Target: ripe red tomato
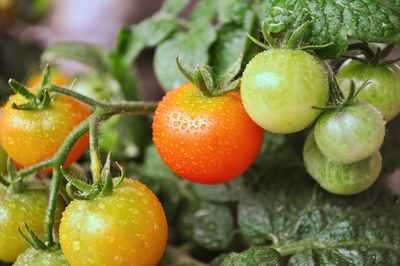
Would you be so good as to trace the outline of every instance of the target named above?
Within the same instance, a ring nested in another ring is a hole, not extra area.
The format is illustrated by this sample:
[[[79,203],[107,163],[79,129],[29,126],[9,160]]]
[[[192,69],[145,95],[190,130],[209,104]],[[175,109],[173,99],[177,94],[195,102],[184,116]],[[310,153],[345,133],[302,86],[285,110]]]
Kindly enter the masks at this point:
[[[0,119],[0,138],[1,144],[6,152],[19,167],[27,167],[51,157],[56,153],[72,130],[91,114],[90,108],[85,104],[73,98],[63,95],[58,96],[51,104],[48,108],[41,110],[23,111],[12,108],[12,103],[21,104],[27,101],[22,95],[17,94],[10,97],[2,111]],[[89,138],[87,133],[76,142],[66,160],[65,167],[78,159],[86,150],[88,146]],[[33,78],[26,83],[32,87],[28,87],[36,93],[40,83],[37,77],[33,75]],[[66,86],[67,82],[64,76],[53,75],[52,82],[61,86]]]
[[[125,179],[121,185],[114,189],[111,195],[99,197],[93,200],[73,200],[63,214],[60,226],[60,246],[70,266],[152,266],[156,265],[165,251],[168,232],[168,228],[165,214],[161,205],[157,198],[146,186],[139,182],[131,179]]]
[[[167,165],[179,176],[194,182],[209,184],[214,184],[226,182],[242,174],[256,158],[262,145],[263,139],[263,129],[256,125],[245,111],[238,91],[234,91],[218,97],[206,97],[193,84],[187,84],[169,92],[161,101],[155,113],[153,125],[153,141],[160,155]]]

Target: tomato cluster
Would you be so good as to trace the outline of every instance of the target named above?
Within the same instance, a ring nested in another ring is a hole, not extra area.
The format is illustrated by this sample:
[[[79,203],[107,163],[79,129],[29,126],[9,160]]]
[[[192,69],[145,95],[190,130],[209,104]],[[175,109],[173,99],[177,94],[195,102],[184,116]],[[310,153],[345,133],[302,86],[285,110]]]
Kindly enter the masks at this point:
[[[54,230],[59,231],[59,239],[62,252],[57,247],[41,250],[30,248],[28,243],[19,234],[19,229],[26,236],[32,230],[40,240],[44,238],[45,218],[49,195],[48,189],[37,189],[38,181],[36,180],[30,185],[24,183],[20,191],[15,191],[0,184],[0,261],[13,262],[17,265],[74,265],[78,266],[85,265],[156,265],[163,254],[166,247],[168,228],[163,208],[154,194],[145,186],[137,181],[125,180],[108,195],[102,195],[91,201],[73,200],[66,209],[61,199],[57,201]],[[0,147],[0,172],[6,174],[7,154],[20,168],[26,168],[55,156],[70,133],[92,113],[91,108],[85,104],[69,96],[57,95],[48,107],[42,109],[20,110],[15,108],[15,104],[20,105],[28,100],[23,95],[17,94],[10,97],[2,111],[0,122],[0,139],[4,150]],[[84,134],[73,146],[64,164],[64,168],[75,161],[88,149],[88,134]],[[66,87],[70,79],[66,75],[56,72],[52,75],[51,82],[56,85]],[[40,90],[41,77],[35,74],[28,81],[26,85],[33,94]]]

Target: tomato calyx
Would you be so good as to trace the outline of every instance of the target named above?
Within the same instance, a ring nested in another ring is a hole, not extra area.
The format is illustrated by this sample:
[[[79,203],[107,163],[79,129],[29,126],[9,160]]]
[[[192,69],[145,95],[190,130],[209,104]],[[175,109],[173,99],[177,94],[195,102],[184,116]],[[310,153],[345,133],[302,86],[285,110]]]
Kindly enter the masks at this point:
[[[110,169],[111,169],[111,157],[109,152],[105,164],[101,171],[101,175],[100,178],[94,176],[94,180],[99,180],[99,182],[96,181],[91,184],[81,180],[90,180],[86,177],[75,178],[64,169],[61,166],[61,172],[68,182],[66,187],[66,191],[69,196],[73,199],[82,200],[91,200],[101,195],[106,196],[111,194],[113,190],[121,184],[125,177],[124,170],[117,162],[116,164],[120,171],[120,176],[113,179]]]
[[[370,80],[366,80],[356,89],[355,81],[354,83],[353,79],[350,84],[350,87],[348,96],[338,104],[329,105],[324,107],[320,107],[314,106],[311,108],[316,109],[317,109],[325,111],[335,109],[339,110],[344,108],[344,107],[348,106],[353,103],[360,92],[370,84]]]
[[[0,176],[0,184],[5,186],[6,187],[13,193],[18,193],[22,191],[22,177],[17,176],[17,170],[15,166],[9,157],[7,159],[7,175],[9,176],[5,177],[7,178]]]
[[[280,38],[276,38],[272,34],[268,29],[268,25],[265,20],[261,24],[261,29],[263,40],[259,40],[248,33],[246,33],[247,37],[253,42],[257,45],[266,50],[273,49],[284,48],[288,49],[311,50],[323,49],[328,47],[334,44],[334,42],[330,42],[322,45],[304,45],[304,39],[308,36],[311,29],[311,21],[307,21],[294,30],[292,31],[288,31],[281,39],[281,36],[277,36]]]
[[[231,66],[220,78],[216,78],[215,74],[213,72],[212,68],[208,65],[197,65],[193,71],[191,71],[182,65],[180,61],[179,54],[176,57],[176,64],[181,73],[185,76],[185,78],[189,81],[202,92],[205,96],[210,97],[220,96],[230,91],[235,90],[239,88],[240,80],[239,78],[235,79],[239,72],[240,72],[243,55],[240,55],[239,57]]]
[[[50,68],[49,64],[47,64],[43,74],[42,84],[37,94],[34,94],[23,85],[15,80],[11,79],[9,81],[10,86],[15,92],[20,94],[26,98],[28,102],[20,104],[13,103],[12,107],[19,110],[45,109],[50,105],[52,99],[51,98],[48,90],[48,86],[50,83]]]
[[[23,232],[21,228],[18,228],[18,231],[22,238],[33,248],[37,250],[46,250],[50,248],[38,237],[38,236],[33,230],[29,228],[29,227],[25,222],[24,224],[24,228],[26,231],[28,235],[25,235],[27,234]]]
[[[349,44],[348,51],[354,50],[359,52],[362,56],[352,55],[344,55],[343,57],[352,59],[370,65],[390,65],[400,61],[400,57],[392,59],[386,59],[395,47],[395,43],[391,43],[382,48],[378,46],[375,51],[367,43],[363,42],[359,42],[357,43]]]

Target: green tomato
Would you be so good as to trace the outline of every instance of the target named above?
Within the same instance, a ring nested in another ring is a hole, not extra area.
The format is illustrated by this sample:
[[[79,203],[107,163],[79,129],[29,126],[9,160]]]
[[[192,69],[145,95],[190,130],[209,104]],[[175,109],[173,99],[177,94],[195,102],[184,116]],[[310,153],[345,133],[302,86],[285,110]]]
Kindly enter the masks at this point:
[[[48,199],[48,190],[40,189],[31,190],[19,193],[14,193],[10,192],[4,187],[0,185],[0,260],[8,262],[14,262],[19,254],[20,254],[28,248],[28,244],[20,235],[17,228],[24,228],[24,222],[36,233],[42,238],[44,235],[44,222]],[[57,229],[61,217],[61,213],[64,206],[61,201],[57,202],[56,220],[56,227]]]
[[[316,144],[313,132],[311,132],[306,141],[304,146],[303,155],[304,162],[308,173],[325,189],[331,193],[343,195],[352,195],[364,191],[372,185],[378,177],[381,170],[381,156],[379,151],[376,152],[370,157],[361,161],[351,164],[343,164],[332,161],[323,155]]]
[[[329,95],[329,86],[327,76],[321,63],[317,61],[314,57],[304,51],[285,49],[274,49],[260,53],[253,58],[246,67],[242,77],[241,86],[241,94],[244,106],[247,112],[256,123],[267,130],[276,133],[293,133],[304,129],[310,125],[319,115],[322,111],[311,108],[314,106],[326,106]]]
[[[379,65],[377,66],[365,64],[361,62],[353,60],[347,60],[340,69],[337,75],[338,84],[346,96],[349,94],[351,80],[354,80],[355,84],[359,86],[367,79],[370,83],[360,93],[357,97],[360,100],[366,101],[374,106],[382,113],[384,118],[388,121],[394,118],[400,111],[400,67],[394,64],[392,65]]]
[[[361,102],[351,104],[342,108],[327,111],[321,115],[316,124],[314,132],[315,140],[321,152],[331,160],[341,163],[346,164],[354,163],[369,157],[380,148],[383,142],[385,134],[385,122],[380,112],[370,104]]]
[[[33,248],[26,249],[26,251],[19,255],[13,266],[67,266],[69,265],[66,260],[61,250],[57,249],[41,250],[37,250]]]

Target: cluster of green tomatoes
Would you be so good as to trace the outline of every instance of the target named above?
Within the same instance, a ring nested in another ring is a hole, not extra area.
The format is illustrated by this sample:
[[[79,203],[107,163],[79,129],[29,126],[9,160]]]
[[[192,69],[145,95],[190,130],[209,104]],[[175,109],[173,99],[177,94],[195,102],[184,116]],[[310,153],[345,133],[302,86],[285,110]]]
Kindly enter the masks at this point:
[[[394,118],[400,112],[400,68],[394,64],[373,65],[363,60],[351,59],[344,62],[336,76],[337,83],[330,87],[329,80],[329,70],[311,54],[298,50],[276,49],[261,53],[253,58],[244,71],[241,86],[241,94],[246,111],[255,122],[266,130],[276,133],[287,134],[300,131],[314,125],[307,138],[303,152],[305,166],[309,174],[324,188],[332,193],[346,195],[358,193],[365,190],[372,185],[381,172],[381,156],[379,150],[384,140],[386,122]]]

